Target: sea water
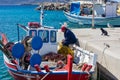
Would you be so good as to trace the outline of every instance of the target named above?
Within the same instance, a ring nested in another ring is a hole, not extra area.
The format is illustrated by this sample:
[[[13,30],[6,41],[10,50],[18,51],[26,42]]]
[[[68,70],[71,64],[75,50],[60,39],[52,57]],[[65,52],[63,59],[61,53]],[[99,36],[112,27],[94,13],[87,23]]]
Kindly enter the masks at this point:
[[[17,24],[21,24],[27,26],[28,22],[40,22],[40,11],[37,11],[36,9],[37,5],[0,5],[0,32],[4,33],[6,34],[8,39],[10,40],[8,41],[17,41],[18,37],[17,36]],[[51,26],[57,29],[59,29],[64,22],[67,22],[68,23],[68,27],[71,28],[85,28],[90,26],[80,26],[76,24],[69,23],[63,13],[63,11],[44,11],[43,24],[49,26]],[[9,74],[3,60],[3,55],[1,54],[3,54],[0,50],[0,80],[13,80],[13,79]],[[26,34],[26,32],[24,30],[20,29],[20,38],[24,37]]]

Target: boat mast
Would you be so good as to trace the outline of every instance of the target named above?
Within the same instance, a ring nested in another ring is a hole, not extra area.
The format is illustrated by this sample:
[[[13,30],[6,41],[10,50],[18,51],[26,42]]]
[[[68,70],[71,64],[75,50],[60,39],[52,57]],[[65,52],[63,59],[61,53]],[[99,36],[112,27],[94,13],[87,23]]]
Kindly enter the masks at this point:
[[[93,4],[92,11],[92,28],[94,28],[94,9],[95,1],[93,0]]]
[[[40,18],[40,24],[42,27],[43,23],[43,11],[44,7],[42,2],[41,7]]]
[[[19,26],[17,24],[17,28],[18,38],[18,43],[20,39],[19,29]]]

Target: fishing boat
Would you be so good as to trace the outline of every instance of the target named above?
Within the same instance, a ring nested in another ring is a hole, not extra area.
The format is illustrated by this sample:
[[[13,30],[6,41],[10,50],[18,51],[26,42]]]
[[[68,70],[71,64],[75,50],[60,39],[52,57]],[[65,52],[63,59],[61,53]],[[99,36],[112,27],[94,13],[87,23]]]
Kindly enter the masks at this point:
[[[68,11],[64,11],[64,14],[69,21],[75,23],[82,25],[98,26],[108,26],[106,25],[110,24],[114,26],[120,26],[120,23],[118,21],[120,20],[120,16],[118,12],[119,12],[118,7],[119,7],[118,4],[119,4],[118,2],[113,0],[109,2],[107,2],[104,4],[99,3],[93,0],[90,4],[90,1],[88,4],[87,2],[85,3],[82,2],[81,4],[81,1],[76,1],[70,2],[71,6],[70,5],[70,10]]]
[[[61,46],[59,46],[57,38],[58,37],[57,34],[58,30],[53,28],[53,27],[44,26],[41,20],[41,23],[37,22],[29,22],[27,26],[24,26],[20,24],[17,24],[18,36],[18,41],[16,42],[11,42],[7,40],[6,36],[2,33],[1,32],[2,40],[0,40],[0,49],[3,53],[3,57],[4,61],[5,64],[8,69],[8,71],[12,77],[16,80],[88,80],[93,73],[95,72],[95,68],[97,59],[97,55],[96,54],[83,49],[73,44],[73,46],[72,48],[66,47],[65,46],[61,48],[64,48],[63,52],[68,52],[66,56],[58,52],[58,45],[60,51]],[[20,27],[26,31],[27,35],[21,40],[19,40],[19,27]],[[41,19],[42,21],[43,16],[41,13]],[[69,54],[71,53],[75,54],[73,55]]]

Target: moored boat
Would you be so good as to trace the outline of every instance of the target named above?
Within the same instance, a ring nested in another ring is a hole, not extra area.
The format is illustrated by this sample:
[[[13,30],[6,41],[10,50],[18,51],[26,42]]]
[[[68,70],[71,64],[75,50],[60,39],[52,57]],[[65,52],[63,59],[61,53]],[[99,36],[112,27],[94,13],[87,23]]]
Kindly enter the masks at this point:
[[[70,11],[64,11],[64,13],[66,17],[70,22],[77,23],[81,25],[89,25],[94,26],[92,25],[99,26],[107,26],[107,24],[110,24],[114,26],[120,26],[120,24],[118,22],[120,19],[119,13],[118,13],[119,11],[117,10],[119,6],[119,3],[117,2],[112,1],[110,2],[106,2],[106,4],[98,4],[98,3],[94,1],[91,3],[85,3],[85,5],[79,1],[75,1],[71,2],[71,4]]]

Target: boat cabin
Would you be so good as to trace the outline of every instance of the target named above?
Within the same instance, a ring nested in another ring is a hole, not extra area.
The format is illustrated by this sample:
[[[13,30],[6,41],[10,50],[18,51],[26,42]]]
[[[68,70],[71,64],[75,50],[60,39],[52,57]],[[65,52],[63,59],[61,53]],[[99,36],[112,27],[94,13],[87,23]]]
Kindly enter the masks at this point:
[[[38,24],[40,23],[29,23],[28,25],[29,29],[28,27],[28,33],[26,33],[30,36],[35,37],[33,36],[37,36],[41,37],[43,44],[42,48],[39,50],[40,55],[46,54],[52,52],[57,53],[57,30],[53,28],[48,28],[50,27],[46,28],[48,27],[43,27]],[[30,26],[31,24],[32,26],[33,27]]]
[[[109,2],[106,2],[106,4],[102,4],[96,3],[93,5],[93,3],[85,4],[86,3],[81,3],[81,1],[75,1],[71,2],[70,10],[70,14],[76,15],[79,16],[79,15],[82,16],[87,16],[85,15],[89,16],[93,16],[92,15],[93,10],[92,9],[94,5],[94,16],[97,17],[117,17],[118,15],[117,14],[118,4],[120,3],[116,2],[111,2],[113,1]]]

